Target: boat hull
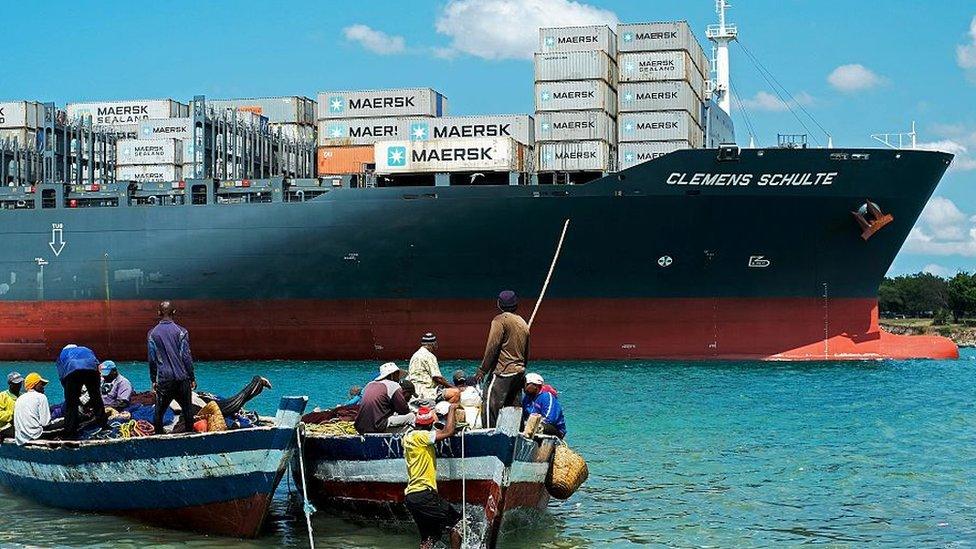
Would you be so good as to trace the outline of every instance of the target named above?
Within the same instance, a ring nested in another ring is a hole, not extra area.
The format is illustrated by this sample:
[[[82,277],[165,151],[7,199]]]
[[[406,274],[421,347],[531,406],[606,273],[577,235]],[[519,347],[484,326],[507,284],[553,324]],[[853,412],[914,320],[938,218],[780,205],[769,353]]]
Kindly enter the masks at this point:
[[[153,524],[179,529],[243,538],[255,537],[259,534],[275,490],[286,469],[296,444],[296,427],[307,398],[285,397],[272,426],[222,432],[83,442],[53,442],[41,441],[20,446],[8,441],[0,445],[0,485],[15,493],[44,505],[71,510],[130,516]]]
[[[468,531],[479,539],[482,546],[494,547],[508,513],[519,510],[541,511],[550,500],[545,483],[556,442],[551,436],[528,440],[516,432],[520,417],[517,409],[504,409],[499,417],[500,429],[494,431],[480,430],[465,434],[463,452],[460,435],[441,441],[436,445],[438,493],[455,505],[465,504],[469,514]],[[327,437],[314,435],[306,435],[304,447],[306,473],[305,480],[310,496],[316,504],[339,514],[356,518],[410,521],[404,502],[407,478],[401,435],[367,435],[363,437]]]

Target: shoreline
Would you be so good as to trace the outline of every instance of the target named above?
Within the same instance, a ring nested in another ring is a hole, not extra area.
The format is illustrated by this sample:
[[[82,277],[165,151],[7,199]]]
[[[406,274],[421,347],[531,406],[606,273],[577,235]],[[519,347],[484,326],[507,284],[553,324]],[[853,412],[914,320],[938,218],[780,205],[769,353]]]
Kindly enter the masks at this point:
[[[890,333],[901,335],[936,335],[948,338],[961,348],[971,348],[976,347],[976,327],[957,324],[952,324],[933,326],[931,319],[881,319],[879,323],[882,328]]]

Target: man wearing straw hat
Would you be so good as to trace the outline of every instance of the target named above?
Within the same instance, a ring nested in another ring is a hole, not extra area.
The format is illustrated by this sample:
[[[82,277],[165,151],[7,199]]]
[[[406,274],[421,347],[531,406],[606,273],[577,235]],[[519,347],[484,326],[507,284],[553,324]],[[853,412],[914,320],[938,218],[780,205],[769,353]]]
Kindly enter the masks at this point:
[[[410,412],[408,402],[409,398],[399,382],[403,373],[395,363],[389,362],[381,365],[378,376],[364,388],[359,411],[354,424],[357,431],[361,434],[372,433],[399,432],[413,423],[415,415]]]

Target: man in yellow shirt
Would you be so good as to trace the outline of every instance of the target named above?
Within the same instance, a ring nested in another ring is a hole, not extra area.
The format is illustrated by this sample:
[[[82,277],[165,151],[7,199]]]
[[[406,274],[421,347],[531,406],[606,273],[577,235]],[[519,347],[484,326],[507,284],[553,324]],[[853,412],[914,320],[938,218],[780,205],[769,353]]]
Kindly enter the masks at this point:
[[[455,420],[457,404],[450,404],[446,424],[441,430],[434,430],[436,415],[431,408],[423,406],[418,410],[415,421],[415,430],[403,437],[404,452],[408,476],[408,482],[405,492],[405,504],[420,530],[421,549],[431,548],[441,539],[446,532],[450,531],[451,547],[458,548],[461,542],[460,534],[455,527],[461,518],[461,513],[437,493],[435,443],[452,436],[455,431]]]
[[[0,440],[13,436],[13,420],[15,403],[22,389],[24,378],[17,372],[12,372],[7,376],[8,386],[8,390],[0,393]]]

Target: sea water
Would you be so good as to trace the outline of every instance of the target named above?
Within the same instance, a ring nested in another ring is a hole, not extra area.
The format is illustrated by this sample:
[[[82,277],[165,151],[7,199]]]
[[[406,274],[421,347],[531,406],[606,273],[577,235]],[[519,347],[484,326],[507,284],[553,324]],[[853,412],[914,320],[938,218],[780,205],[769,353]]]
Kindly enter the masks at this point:
[[[502,534],[500,547],[622,547],[648,544],[679,547],[783,547],[817,543],[835,547],[976,545],[976,352],[966,349],[959,361],[904,361],[802,363],[633,361],[627,362],[536,362],[531,366],[557,388],[567,416],[569,444],[587,459],[591,476],[581,490],[568,501],[553,501],[545,513],[523,517]],[[0,490],[0,545],[228,546],[232,540],[154,528],[125,519],[45,508]],[[249,407],[270,415],[282,394],[309,394],[312,406],[329,407],[345,399],[349,386],[371,380],[378,364],[371,362],[278,362],[198,363],[199,388],[221,394],[237,392],[255,373],[269,378],[275,386],[250,403]],[[411,526],[346,521],[319,511],[312,519],[317,547],[409,547],[418,544]],[[244,546],[307,545],[300,501],[287,478],[279,488],[265,534]],[[62,399],[53,364],[0,363],[0,373],[38,371],[54,381],[47,392],[53,403]],[[149,388],[145,364],[121,363],[120,368],[140,391]],[[474,369],[472,362],[445,362],[441,368],[448,376],[457,368]]]

